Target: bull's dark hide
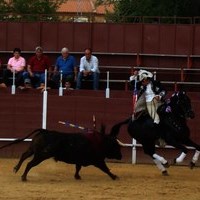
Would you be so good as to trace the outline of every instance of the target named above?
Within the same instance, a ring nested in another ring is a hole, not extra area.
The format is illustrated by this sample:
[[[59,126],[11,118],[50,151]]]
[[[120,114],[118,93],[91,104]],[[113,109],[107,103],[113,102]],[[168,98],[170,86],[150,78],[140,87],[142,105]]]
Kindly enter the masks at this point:
[[[121,159],[122,157],[120,146],[115,138],[100,132],[94,131],[86,133],[64,133],[60,132],[41,129],[37,129],[30,134],[23,138],[15,141],[3,147],[18,143],[31,136],[34,135],[31,143],[28,149],[22,155],[18,163],[14,168],[14,171],[17,172],[20,168],[24,160],[33,155],[33,159],[28,163],[22,177],[23,182],[27,179],[27,175],[30,169],[45,160],[52,157],[57,161],[61,161],[66,163],[75,164],[76,166],[75,178],[80,179],[79,172],[82,166],[94,165],[96,167],[100,169],[111,177],[113,180],[117,178],[117,176],[111,173],[107,166],[106,167],[105,158],[114,159]]]

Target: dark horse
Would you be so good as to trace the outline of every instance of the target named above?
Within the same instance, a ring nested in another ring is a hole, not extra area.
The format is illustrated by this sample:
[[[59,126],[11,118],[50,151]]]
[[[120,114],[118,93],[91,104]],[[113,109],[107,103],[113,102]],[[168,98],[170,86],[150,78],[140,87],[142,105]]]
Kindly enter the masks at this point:
[[[190,138],[190,131],[187,125],[187,118],[194,118],[194,113],[192,110],[190,98],[186,94],[185,92],[175,92],[164,104],[159,107],[157,111],[160,117],[160,124],[158,125],[154,124],[152,118],[145,112],[145,114],[141,114],[137,119],[133,120],[132,117],[128,119],[113,126],[111,130],[111,135],[116,137],[119,133],[120,127],[124,124],[128,124],[128,132],[131,137],[136,139],[143,147],[144,153],[150,156],[161,171],[163,175],[169,175],[166,169],[169,165],[167,161],[162,157],[155,153],[155,148],[156,142],[160,137],[168,144],[176,148],[181,150],[180,156],[174,159],[174,163],[178,163],[182,162],[186,155],[188,151],[186,146],[190,146],[195,148],[195,153],[190,163],[190,167],[193,168],[199,157],[200,151],[200,145],[193,142]]]

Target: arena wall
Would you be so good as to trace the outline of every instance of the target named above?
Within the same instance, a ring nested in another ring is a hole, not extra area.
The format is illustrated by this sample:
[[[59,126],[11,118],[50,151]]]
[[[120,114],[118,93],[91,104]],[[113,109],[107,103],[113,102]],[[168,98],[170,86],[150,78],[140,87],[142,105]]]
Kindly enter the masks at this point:
[[[25,57],[28,58],[34,51],[35,47],[39,45],[43,47],[46,52],[51,53],[52,62],[55,62],[55,58],[63,46],[67,46],[71,52],[77,55],[77,61],[86,47],[92,47],[93,51],[100,57],[101,65],[109,65],[136,66],[140,65],[144,66],[169,67],[189,67],[198,68],[200,65],[200,40],[199,38],[200,26],[197,24],[190,25],[186,24],[150,24],[146,23],[126,24],[104,23],[80,23],[48,22],[0,22],[0,51],[4,63],[7,63],[8,55],[16,46],[21,48]]]
[[[108,134],[114,124],[125,119],[131,115],[132,111],[132,91],[111,91],[111,98],[107,99],[106,100],[104,91],[81,90],[65,91],[64,96],[58,96],[58,90],[50,90],[48,93],[47,129],[48,129],[66,132],[77,132],[81,130],[69,127],[59,124],[58,121],[70,122],[79,125],[89,128],[93,128],[92,116],[96,115],[96,125],[98,129],[101,123],[106,124]],[[17,95],[11,95],[9,89],[1,89],[0,102],[0,138],[16,138],[23,137],[35,129],[42,127],[42,108],[43,96],[41,92],[33,89],[23,91],[17,90]],[[199,134],[200,128],[198,123],[200,118],[199,110],[200,106],[199,102],[200,94],[194,93],[187,93],[191,98],[193,107],[196,115],[195,119],[188,121],[191,132],[191,136],[194,141],[200,143],[200,139]],[[29,143],[30,142],[24,142],[1,150],[0,155],[2,157],[18,157],[22,153]],[[128,134],[125,126],[121,129],[119,137],[124,143],[131,143],[132,141]],[[137,162],[151,162],[151,159],[144,155],[140,148],[137,149]],[[123,150],[123,158],[122,162],[131,162],[131,147],[121,149]],[[160,149],[159,151],[163,152],[171,158],[172,152],[177,153],[177,150],[166,150]],[[6,144],[8,142],[0,142],[0,145]]]
[[[0,58],[5,65],[12,54],[12,49],[19,46],[22,50],[22,55],[27,59],[34,54],[35,47],[39,45],[43,47],[46,54],[50,57],[53,66],[56,58],[60,53],[60,49],[65,46],[69,48],[71,52],[76,58],[78,64],[81,56],[85,47],[91,47],[99,59],[100,65],[113,66],[141,66],[163,68],[180,68],[179,72],[166,70],[168,71],[157,72],[157,78],[162,81],[188,81],[199,82],[200,50],[200,41],[199,37],[200,29],[200,25],[196,24],[191,25],[181,24],[150,24],[146,23],[126,24],[102,23],[75,23],[53,22],[0,22]],[[132,111],[132,91],[119,90],[111,90],[111,98],[106,100],[104,95],[105,83],[101,91],[92,91],[86,90],[66,92],[63,97],[58,97],[58,91],[50,90],[48,97],[48,105],[47,128],[63,131],[79,131],[74,129],[57,124],[59,120],[68,121],[79,124],[86,127],[92,127],[92,115],[95,114],[98,128],[103,121],[107,126],[108,133],[111,126],[129,116]],[[17,90],[17,95],[10,95],[10,88],[0,90],[0,137],[5,138],[22,137],[34,129],[42,127],[42,94],[38,91],[34,90],[22,91]],[[199,113],[199,84],[194,84],[190,85],[183,85],[182,88],[189,92],[196,115],[195,119],[188,122],[191,129],[192,139],[200,143],[198,122],[200,118]],[[17,157],[28,144],[28,142],[23,143],[0,151],[0,156],[7,157]],[[131,139],[128,135],[124,126],[120,133],[120,138],[125,142],[130,143]],[[125,162],[131,160],[131,148],[123,149]],[[119,83],[114,83],[111,88],[119,89]],[[124,79],[128,80],[131,71],[126,74]],[[183,78],[181,72],[183,69],[187,70]],[[123,69],[118,74],[123,74]],[[0,142],[0,144],[5,144],[5,142]]]

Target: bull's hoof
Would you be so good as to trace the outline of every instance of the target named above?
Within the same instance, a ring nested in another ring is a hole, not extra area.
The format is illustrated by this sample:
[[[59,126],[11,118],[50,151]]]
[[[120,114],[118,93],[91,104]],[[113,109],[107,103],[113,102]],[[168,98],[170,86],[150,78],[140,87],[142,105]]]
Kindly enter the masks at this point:
[[[81,180],[81,176],[80,175],[76,175],[73,177],[77,180]]]
[[[168,162],[162,165],[166,168],[169,168],[170,166],[170,164]]]
[[[119,177],[115,175],[113,175],[110,177],[114,180],[120,179],[119,178]]]
[[[165,176],[169,176],[168,172],[166,171],[168,170],[166,170],[162,172],[162,175]]]
[[[13,168],[13,172],[16,173],[17,173],[18,170],[16,166]]]
[[[27,178],[25,176],[21,176],[21,181],[26,182],[27,180]]]
[[[191,161],[189,167],[190,165],[190,169],[193,169],[195,167],[195,163]]]

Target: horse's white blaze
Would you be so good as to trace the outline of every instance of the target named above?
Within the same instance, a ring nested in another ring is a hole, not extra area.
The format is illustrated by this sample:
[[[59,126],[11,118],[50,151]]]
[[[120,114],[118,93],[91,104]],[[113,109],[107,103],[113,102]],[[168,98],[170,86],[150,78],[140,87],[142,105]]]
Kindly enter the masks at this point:
[[[153,158],[154,158],[160,161],[162,164],[166,164],[167,162],[167,160],[166,160],[162,157],[157,154],[153,154]]]
[[[161,160],[159,160],[155,158],[156,159],[153,159],[154,162],[160,171],[161,169],[162,173],[164,171],[166,171],[165,167],[164,167],[160,161]]]
[[[180,163],[183,162],[183,161],[186,156],[186,155],[183,151],[180,156],[177,158],[176,159],[176,163]]]
[[[200,151],[196,150],[194,155],[192,159],[192,162],[195,163],[198,161],[200,153]]]

